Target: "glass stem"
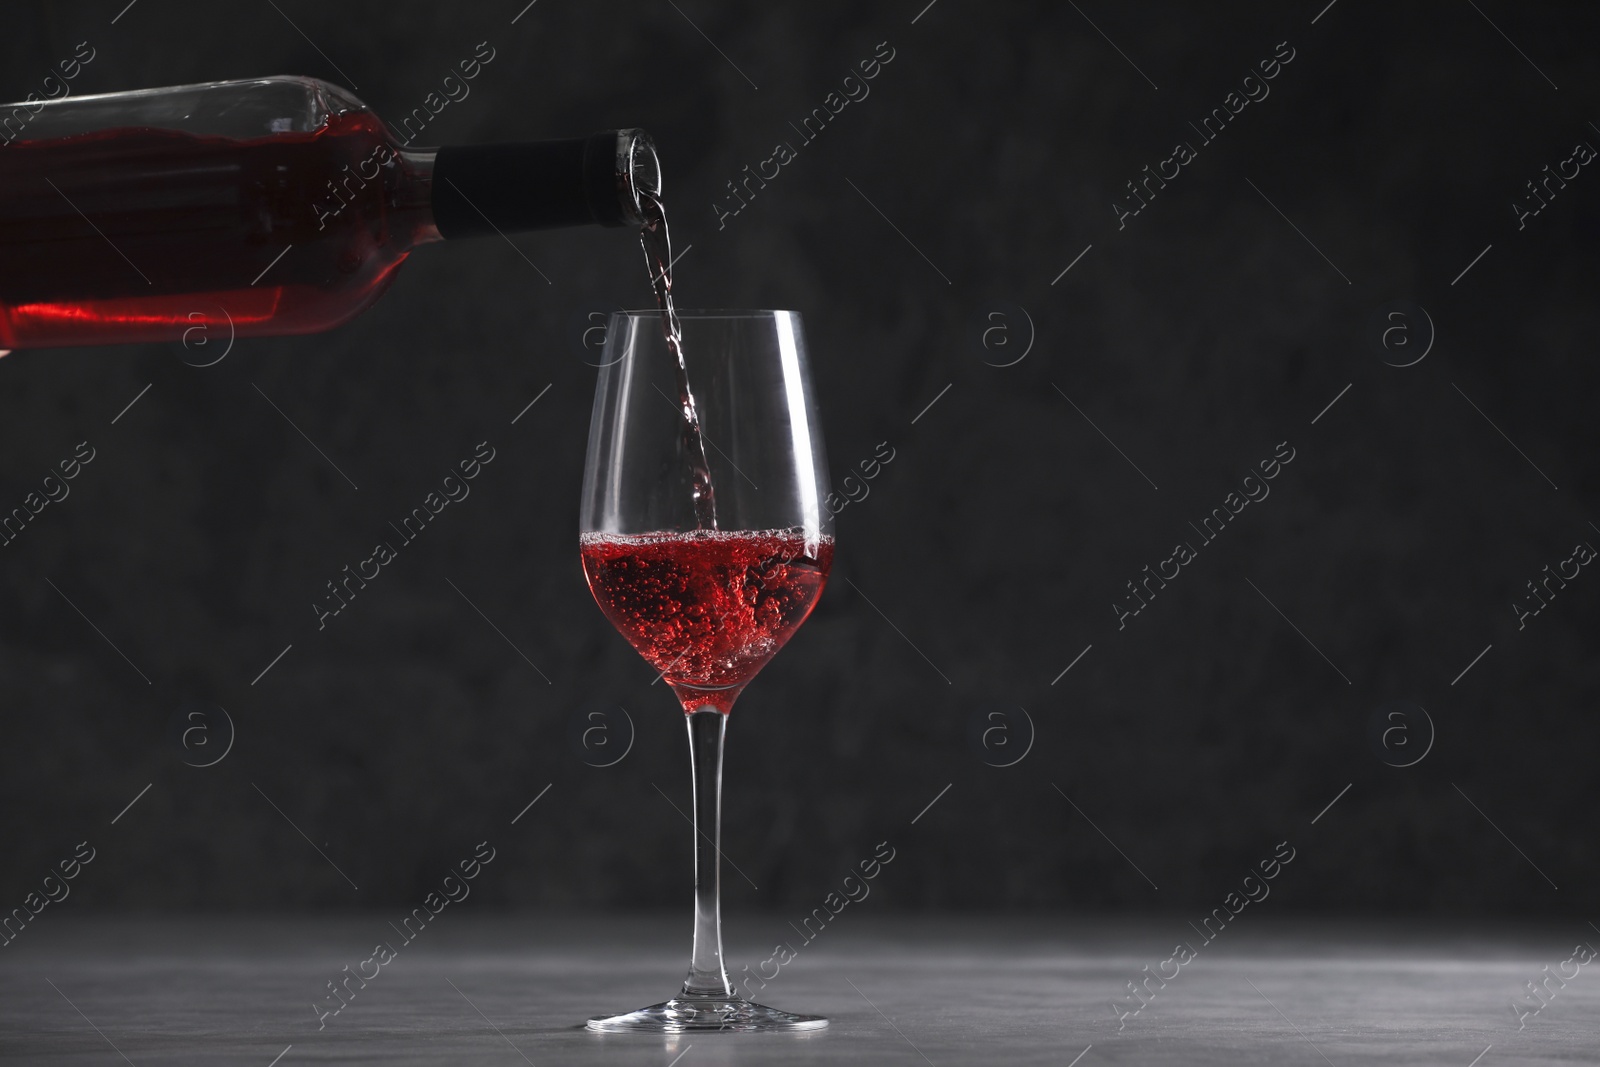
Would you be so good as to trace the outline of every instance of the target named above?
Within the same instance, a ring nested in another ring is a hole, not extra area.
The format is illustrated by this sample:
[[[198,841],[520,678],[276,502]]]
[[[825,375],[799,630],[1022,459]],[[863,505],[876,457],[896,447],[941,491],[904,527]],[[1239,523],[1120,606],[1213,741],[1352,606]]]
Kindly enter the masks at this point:
[[[686,714],[690,745],[693,786],[693,818],[695,833],[695,917],[693,950],[689,969],[683,985],[682,996],[728,998],[733,994],[723,965],[720,920],[720,800],[723,744],[727,715],[712,706]]]

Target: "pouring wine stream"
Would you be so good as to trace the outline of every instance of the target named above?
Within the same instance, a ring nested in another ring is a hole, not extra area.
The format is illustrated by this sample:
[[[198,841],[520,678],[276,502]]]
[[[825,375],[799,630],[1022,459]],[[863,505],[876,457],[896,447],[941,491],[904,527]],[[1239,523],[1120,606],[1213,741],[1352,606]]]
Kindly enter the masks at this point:
[[[692,470],[694,499],[697,527],[715,531],[717,524],[714,490],[705,451],[703,434],[683,352],[681,327],[672,296],[672,260],[669,229],[663,204],[656,196],[642,191],[640,198],[644,222],[639,234],[660,312],[667,347],[674,359],[680,406],[684,419],[684,440]]]

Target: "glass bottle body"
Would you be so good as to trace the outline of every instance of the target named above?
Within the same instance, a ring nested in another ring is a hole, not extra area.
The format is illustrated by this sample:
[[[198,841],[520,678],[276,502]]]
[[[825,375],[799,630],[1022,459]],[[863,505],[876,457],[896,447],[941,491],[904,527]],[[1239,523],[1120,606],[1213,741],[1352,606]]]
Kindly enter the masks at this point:
[[[349,320],[381,296],[413,246],[439,238],[428,209],[433,153],[402,150],[375,114],[344,92],[311,78],[276,78],[69,99],[43,105],[0,150],[0,348],[179,340],[195,329],[226,331],[230,337],[324,331]]]
[[[307,77],[273,77],[0,105],[0,349],[189,339],[195,330],[225,329],[230,337],[319,332],[338,326],[378,300],[413,247],[437,240],[579,225],[642,226],[642,197],[660,193],[660,167],[648,134],[638,129],[607,130],[577,139],[417,148],[403,142],[366,105],[336,86]]]

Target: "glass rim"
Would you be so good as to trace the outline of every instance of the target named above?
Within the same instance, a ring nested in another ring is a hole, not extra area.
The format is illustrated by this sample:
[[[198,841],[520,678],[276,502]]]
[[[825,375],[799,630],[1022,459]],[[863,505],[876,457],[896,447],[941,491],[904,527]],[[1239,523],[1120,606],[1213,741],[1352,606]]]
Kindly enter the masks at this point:
[[[725,319],[748,318],[768,318],[780,315],[800,316],[801,312],[791,309],[678,309],[676,313],[680,319]],[[659,318],[662,313],[658,307],[644,309],[615,309],[610,314],[636,318]]]

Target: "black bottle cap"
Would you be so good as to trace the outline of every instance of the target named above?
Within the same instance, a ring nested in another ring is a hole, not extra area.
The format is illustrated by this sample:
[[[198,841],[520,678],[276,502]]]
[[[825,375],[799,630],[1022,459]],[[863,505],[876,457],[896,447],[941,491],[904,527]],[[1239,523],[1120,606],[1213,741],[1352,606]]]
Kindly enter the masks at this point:
[[[658,194],[661,176],[651,140],[641,129],[603,131],[586,138],[549,141],[441,147],[437,152],[433,173],[431,199],[434,224],[446,239],[591,224],[614,226],[642,224],[639,193]]]

